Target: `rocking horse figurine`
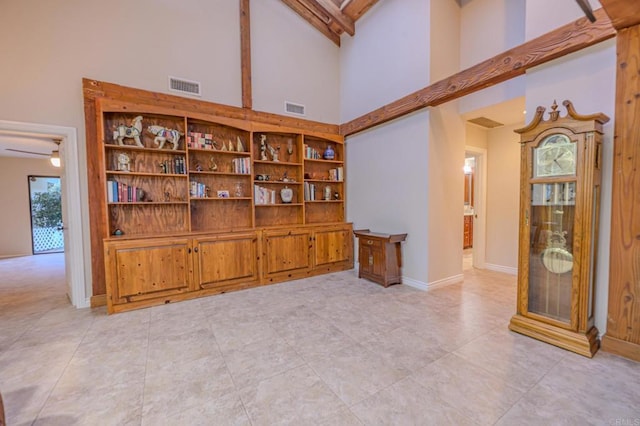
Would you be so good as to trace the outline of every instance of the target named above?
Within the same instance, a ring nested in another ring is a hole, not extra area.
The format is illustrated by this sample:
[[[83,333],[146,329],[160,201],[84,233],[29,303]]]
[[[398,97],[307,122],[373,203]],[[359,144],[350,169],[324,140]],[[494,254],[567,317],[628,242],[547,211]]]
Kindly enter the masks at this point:
[[[134,139],[136,146],[143,147],[140,137],[142,132],[142,116],[136,116],[132,121],[131,126],[128,126],[121,124],[114,130],[113,135],[113,140],[117,141],[118,145],[123,146],[125,138],[130,138]]]
[[[159,145],[158,149],[163,149],[165,143],[168,142],[173,144],[173,150],[177,150],[178,148],[180,136],[184,134],[176,130],[156,125],[147,126],[147,130],[152,134],[156,136],[154,140],[154,144]]]

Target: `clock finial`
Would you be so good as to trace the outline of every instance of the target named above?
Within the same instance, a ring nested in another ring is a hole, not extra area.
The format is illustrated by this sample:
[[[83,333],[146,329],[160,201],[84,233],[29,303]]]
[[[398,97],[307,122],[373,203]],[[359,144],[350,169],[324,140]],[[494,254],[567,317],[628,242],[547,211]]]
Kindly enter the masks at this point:
[[[556,101],[555,99],[552,105],[551,106],[551,110],[553,110],[549,113],[551,122],[552,121],[557,121],[557,120],[559,117],[560,112],[558,111],[557,110],[558,106]]]

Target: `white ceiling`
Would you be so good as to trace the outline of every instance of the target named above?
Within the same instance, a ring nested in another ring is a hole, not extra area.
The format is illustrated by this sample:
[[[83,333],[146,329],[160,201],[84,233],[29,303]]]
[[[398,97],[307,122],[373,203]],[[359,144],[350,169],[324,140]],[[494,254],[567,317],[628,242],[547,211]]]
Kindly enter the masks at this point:
[[[54,135],[34,133],[20,132],[0,131],[0,157],[38,158],[45,158],[51,155],[52,151],[56,149],[56,144],[53,139],[61,139],[60,136]],[[26,151],[22,152],[11,151],[11,150]]]

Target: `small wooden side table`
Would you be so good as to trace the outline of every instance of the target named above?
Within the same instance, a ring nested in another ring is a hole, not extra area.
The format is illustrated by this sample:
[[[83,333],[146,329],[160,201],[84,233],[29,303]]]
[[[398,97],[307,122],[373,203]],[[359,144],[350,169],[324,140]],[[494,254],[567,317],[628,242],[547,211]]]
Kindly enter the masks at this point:
[[[353,231],[359,242],[358,246],[359,260],[359,278],[364,278],[380,284],[386,287],[392,284],[400,284],[402,275],[401,270],[402,263],[401,244],[406,238],[407,234],[388,234],[373,232],[367,229]]]

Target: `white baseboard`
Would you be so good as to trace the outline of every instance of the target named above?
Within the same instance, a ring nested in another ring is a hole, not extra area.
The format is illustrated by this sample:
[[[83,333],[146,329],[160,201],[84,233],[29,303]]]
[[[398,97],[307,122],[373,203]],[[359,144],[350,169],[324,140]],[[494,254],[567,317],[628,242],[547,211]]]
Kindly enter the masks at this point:
[[[418,289],[424,291],[428,290],[429,287],[427,283],[422,282],[408,277],[403,276],[402,279],[402,284]]]
[[[485,263],[485,267],[486,269],[498,272],[506,273],[512,275],[517,275],[518,271],[516,267],[511,267],[493,264],[487,263]]]
[[[461,282],[465,279],[463,274],[459,274],[449,277],[445,278],[428,283],[428,289],[431,289],[440,287],[444,286]]]

